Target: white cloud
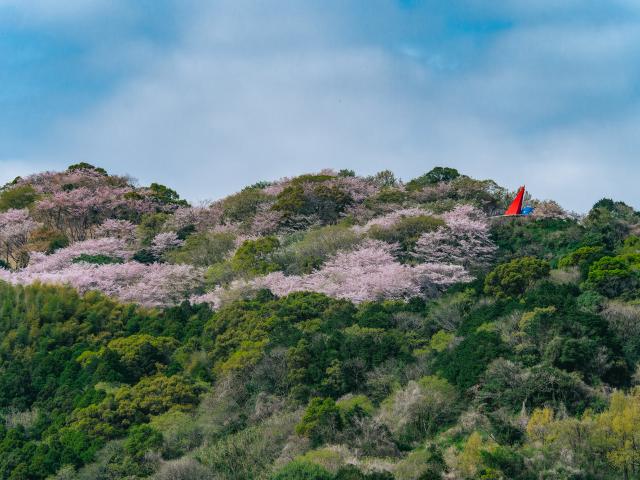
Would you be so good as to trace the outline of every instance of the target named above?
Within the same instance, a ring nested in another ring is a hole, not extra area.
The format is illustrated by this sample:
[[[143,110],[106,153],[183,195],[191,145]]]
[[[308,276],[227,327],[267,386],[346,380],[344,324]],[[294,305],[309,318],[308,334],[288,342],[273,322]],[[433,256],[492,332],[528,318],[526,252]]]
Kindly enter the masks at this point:
[[[618,196],[619,186],[631,183],[624,169],[632,164],[638,151],[637,118],[627,95],[634,87],[635,73],[628,59],[635,55],[639,28],[542,25],[517,27],[496,37],[470,65],[444,72],[418,55],[406,56],[371,42],[363,42],[349,30],[359,28],[347,11],[319,10],[298,2],[282,2],[277,9],[258,2],[224,1],[197,12],[180,46],[149,58],[136,75],[93,111],[61,122],[38,156],[61,162],[89,161],[120,173],[130,173],[144,182],[159,180],[173,186],[191,199],[214,198],[256,181],[328,167],[350,167],[367,174],[389,167],[405,178],[422,173],[437,164],[453,165],[477,177],[492,177],[514,188],[525,181],[536,196],[557,199],[570,208],[583,210],[603,195]],[[443,54],[443,63],[458,64],[444,52],[427,52],[425,59]],[[640,194],[634,192],[623,199],[640,205]]]

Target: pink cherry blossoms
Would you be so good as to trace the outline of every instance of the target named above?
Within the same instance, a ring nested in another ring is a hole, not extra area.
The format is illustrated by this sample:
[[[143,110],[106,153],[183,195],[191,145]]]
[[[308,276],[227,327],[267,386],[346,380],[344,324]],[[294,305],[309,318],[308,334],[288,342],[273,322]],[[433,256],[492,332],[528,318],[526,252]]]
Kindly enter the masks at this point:
[[[433,215],[432,213],[420,208],[415,207],[411,208],[407,208],[396,210],[384,215],[372,219],[363,226],[355,226],[354,229],[359,232],[367,232],[374,226],[386,229],[391,228],[404,218],[428,215]]]
[[[50,255],[33,252],[28,266],[15,272],[0,270],[0,279],[13,283],[28,284],[35,282],[62,284],[69,284],[82,293],[92,290],[97,290],[126,302],[134,302],[148,307],[173,305],[187,298],[202,286],[203,273],[200,269],[187,265],[153,264],[149,265],[128,261],[132,254],[124,240],[110,237],[77,242]],[[103,255],[122,259],[125,263],[99,265],[76,261],[82,255]]]
[[[318,270],[308,275],[296,276],[286,276],[280,271],[248,281],[238,281],[229,286],[229,290],[244,291],[253,289],[266,288],[278,296],[283,296],[296,291],[315,291],[337,298],[344,298],[356,303],[384,299],[404,299],[421,295],[432,295],[444,288],[455,283],[472,281],[471,277],[462,266],[433,263],[428,263],[415,266],[404,265],[396,261],[393,254],[394,247],[384,242],[372,240],[364,243],[360,248],[350,252],[342,252],[337,254]],[[235,298],[232,292],[226,292],[221,287],[206,295],[195,298],[191,301],[207,302],[216,307],[223,303],[226,297]]]
[[[15,283],[44,282],[70,284],[82,292],[96,289],[119,299],[148,306],[167,306],[186,299],[218,305],[265,287],[280,296],[297,291],[314,291],[359,303],[372,300],[435,296],[452,284],[471,281],[469,272],[489,265],[496,250],[483,212],[465,204],[439,216],[427,209],[440,211],[467,198],[490,211],[502,200],[491,191],[496,184],[464,178],[415,191],[406,189],[387,171],[372,177],[358,177],[347,171],[339,173],[329,170],[278,181],[260,190],[259,184],[246,191],[204,206],[192,207],[172,199],[175,193],[162,186],[138,187],[127,177],[108,175],[104,170],[79,163],[60,173],[47,172],[14,181],[3,188],[31,187],[29,209],[0,212],[0,259],[16,270],[0,269],[0,279]],[[209,281],[226,283],[201,296],[205,271],[188,264],[140,263],[176,259],[165,252],[183,247],[185,262],[219,248],[214,233],[232,233],[237,247],[246,240],[272,235],[280,241],[267,271],[278,269],[303,275],[285,275],[282,271],[251,279],[255,271],[234,260],[234,250],[207,263]],[[424,229],[406,234],[404,218],[427,215],[441,217],[446,224],[414,241]],[[346,231],[351,240],[327,249],[322,234],[310,231],[311,227],[328,228],[344,219],[344,225],[336,228]],[[555,203],[538,204],[537,215],[561,219],[563,212]],[[71,244],[48,255],[41,252],[27,252],[28,248],[51,251],[68,240]],[[365,238],[369,236],[402,243],[402,250],[395,244]],[[382,229],[395,236],[376,236]],[[289,267],[294,261],[299,263],[295,269]]]
[[[39,252],[31,252],[29,263],[27,267],[19,271],[19,273],[27,276],[44,273],[60,271],[72,265],[74,260],[82,255],[103,255],[124,260],[128,260],[132,254],[129,248],[124,240],[116,238],[107,237],[107,238],[92,239],[73,243],[69,246],[58,250],[54,253],[49,255]]]
[[[175,210],[172,215],[165,224],[164,228],[176,231],[193,224],[197,231],[208,231],[221,223],[223,214],[223,208],[221,202],[217,201],[207,206],[189,207],[180,207]]]
[[[534,208],[533,217],[538,218],[565,219],[569,219],[573,216],[566,211],[556,202],[552,200],[545,200],[536,203]]]
[[[27,269],[12,273],[0,270],[0,279],[14,283],[26,284],[36,282],[71,285],[81,293],[96,290],[125,302],[132,302],[149,307],[174,305],[189,297],[202,283],[202,272],[197,268],[187,265],[152,264],[147,265],[136,262],[128,262],[121,264],[98,265],[83,263],[76,263],[58,271],[32,272]]]
[[[185,242],[179,238],[175,232],[164,232],[158,234],[153,238],[151,246],[151,251],[157,255],[161,255],[165,252],[172,249],[182,246]]]
[[[96,238],[112,237],[123,240],[128,243],[133,243],[136,239],[136,233],[137,227],[131,222],[127,220],[107,219],[96,229],[95,234]]]
[[[423,262],[432,263],[461,265],[467,268],[481,268],[485,266],[492,260],[497,248],[491,239],[489,233],[489,228],[483,213],[479,210],[470,205],[462,205],[443,215],[446,225],[437,229],[436,231],[423,234],[416,244],[414,251],[414,257]]]
[[[20,252],[22,247],[26,244],[30,233],[39,227],[39,223],[31,219],[27,209],[12,209],[0,214],[0,253],[8,264],[10,261],[17,262],[17,257]]]
[[[39,201],[36,205],[36,214],[46,225],[57,229],[66,233],[71,240],[82,240],[86,238],[92,226],[97,224],[108,218],[113,218],[128,212],[133,212],[137,215],[154,211],[154,206],[152,202],[143,198],[129,197],[125,196],[133,190],[129,187],[116,188],[108,187],[101,187],[91,190],[85,186],[68,191],[58,191]]]

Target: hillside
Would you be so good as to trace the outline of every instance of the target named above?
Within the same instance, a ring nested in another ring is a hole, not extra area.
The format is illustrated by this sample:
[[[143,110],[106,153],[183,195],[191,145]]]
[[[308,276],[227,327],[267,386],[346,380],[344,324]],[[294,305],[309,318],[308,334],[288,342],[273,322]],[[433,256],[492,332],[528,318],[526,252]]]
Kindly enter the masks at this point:
[[[0,189],[0,479],[314,479],[323,480],[532,479],[640,479],[640,342],[640,214],[626,204],[603,198],[583,217],[565,211],[553,201],[527,198],[535,213],[526,218],[493,218],[504,210],[514,193],[490,181],[471,178],[441,166],[404,183],[387,170],[366,178],[349,171],[327,171],[253,185],[209,205],[191,206],[169,187],[157,184],[146,187],[88,164],[77,164],[62,172],[47,172],[17,179]]]

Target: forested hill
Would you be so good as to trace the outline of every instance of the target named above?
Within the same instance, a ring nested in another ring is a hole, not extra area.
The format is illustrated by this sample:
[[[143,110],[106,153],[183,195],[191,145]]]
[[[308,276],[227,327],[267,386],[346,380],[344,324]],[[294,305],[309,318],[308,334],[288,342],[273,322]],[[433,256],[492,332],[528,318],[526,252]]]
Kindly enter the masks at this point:
[[[349,171],[328,171],[256,184],[209,205],[191,206],[170,188],[156,183],[146,187],[83,162],[60,172],[48,172],[14,180],[0,189],[0,479],[99,479],[432,480],[436,479],[533,480],[640,479],[640,289],[640,216],[630,205],[603,198],[584,216],[568,213],[552,200],[525,199],[535,213],[523,218],[497,218],[515,194],[489,180],[476,180],[444,166],[404,183],[387,170],[366,178]]]

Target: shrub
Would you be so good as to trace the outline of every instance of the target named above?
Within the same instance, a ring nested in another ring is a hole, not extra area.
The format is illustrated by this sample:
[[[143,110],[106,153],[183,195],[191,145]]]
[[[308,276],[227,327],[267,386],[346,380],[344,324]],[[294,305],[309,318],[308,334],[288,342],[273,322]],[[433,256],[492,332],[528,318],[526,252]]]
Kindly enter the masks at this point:
[[[165,254],[165,258],[172,263],[182,263],[205,267],[223,261],[229,252],[231,252],[235,245],[235,236],[230,233],[196,233],[187,237],[183,246],[177,249],[170,251]]]
[[[295,461],[288,464],[270,477],[270,480],[333,480],[333,476],[331,473],[319,466],[311,463],[299,461]]]
[[[500,298],[507,298],[521,295],[536,281],[548,276],[550,272],[550,266],[548,262],[531,257],[523,257],[498,266],[486,276],[484,290],[486,294],[496,296]]]
[[[152,480],[208,480],[212,479],[210,471],[194,459],[185,457],[180,459],[168,462],[164,462],[156,474],[152,476]]]
[[[456,389],[445,380],[436,376],[427,376],[418,381],[410,381],[407,386],[396,392],[383,403],[379,418],[402,443],[411,443],[419,441],[432,434],[452,421],[458,412],[457,402],[458,396]]]
[[[113,264],[124,263],[123,259],[118,257],[112,257],[107,255],[101,254],[97,254],[93,255],[89,254],[82,254],[72,260],[73,263],[81,263],[81,262],[99,265]]]
[[[384,188],[375,195],[367,198],[364,203],[364,205],[376,211],[387,205],[401,205],[409,199],[408,193],[397,188],[392,188]]]
[[[340,469],[346,465],[348,460],[352,455],[351,451],[346,446],[340,445],[332,445],[312,450],[297,458],[297,461],[318,465],[332,474],[334,474]]]
[[[561,258],[558,263],[558,267],[564,267],[577,266],[581,267],[589,264],[603,256],[604,246],[584,246],[575,250]]]
[[[255,188],[249,187],[233,195],[227,197],[222,201],[223,215],[223,219],[235,223],[240,223],[245,222],[254,216],[258,210],[259,206],[269,200],[269,196],[264,193],[261,188]]]
[[[386,228],[375,225],[369,230],[369,234],[372,238],[390,243],[398,243],[404,251],[410,251],[422,234],[434,231],[444,225],[444,221],[438,218],[427,215],[409,216],[402,218],[392,226]]]
[[[279,456],[293,432],[295,422],[298,416],[294,414],[289,413],[281,415],[277,415],[256,426],[249,427],[235,433],[228,434],[219,440],[203,447],[196,452],[196,458],[211,470],[213,478],[235,480],[258,478],[266,478],[271,470],[274,462]],[[307,478],[283,476],[278,478]],[[236,411],[238,407],[236,403],[235,407]]]
[[[133,260],[140,263],[148,265],[155,263],[159,260],[158,256],[150,249],[141,249],[136,251],[132,257],[132,261]]]
[[[69,246],[69,239],[63,232],[56,230],[43,227],[33,232],[30,236],[28,246],[29,250],[34,251],[40,251],[49,254],[55,253],[59,249]]]
[[[95,166],[86,162],[80,162],[75,164],[68,166],[67,171],[71,172],[75,171],[88,170],[107,176],[107,171],[103,168]]]
[[[329,398],[320,398],[316,397],[311,400],[300,423],[296,427],[296,434],[310,438],[312,446],[317,446],[334,439],[343,426],[343,422],[340,410],[333,399]]]
[[[446,466],[442,453],[433,445],[425,449],[417,449],[412,451],[408,455],[395,465],[393,472],[394,476],[397,480],[441,480],[443,471],[445,470]]]
[[[24,185],[22,186],[16,186],[9,188],[0,191],[0,212],[6,211],[12,209],[22,209],[30,207],[35,202],[38,197],[37,192],[29,185]]]
[[[156,337],[146,334],[138,334],[112,340],[98,354],[98,358],[109,358],[109,353],[113,352],[117,358],[118,366],[122,368],[126,374],[127,379],[137,379],[145,375],[154,374],[160,364],[168,364],[170,359],[171,354],[177,345],[177,341],[172,338],[166,337]],[[86,351],[79,359],[81,362],[83,357],[88,359],[90,352]]]
[[[380,472],[364,473],[356,467],[352,465],[348,465],[338,470],[333,480],[393,480],[394,476],[389,472]]]
[[[236,272],[252,275],[259,275],[273,272],[278,270],[278,266],[271,258],[271,256],[281,244],[276,237],[262,237],[256,240],[247,240],[239,247],[231,261],[231,265]]]
[[[272,208],[283,213],[286,219],[296,216],[304,216],[315,217],[323,224],[335,223],[353,201],[350,194],[330,182],[334,177],[325,175],[311,176],[296,177],[283,191],[278,194],[277,199]]]
[[[274,259],[286,273],[298,275],[308,273],[320,267],[330,257],[340,251],[348,250],[357,245],[361,237],[350,228],[342,225],[333,225],[310,230],[305,234],[303,238],[289,245],[274,255]]]
[[[161,232],[163,226],[169,217],[169,215],[165,213],[155,213],[151,214],[144,214],[138,227],[138,236],[143,246],[149,246],[157,234]]]

